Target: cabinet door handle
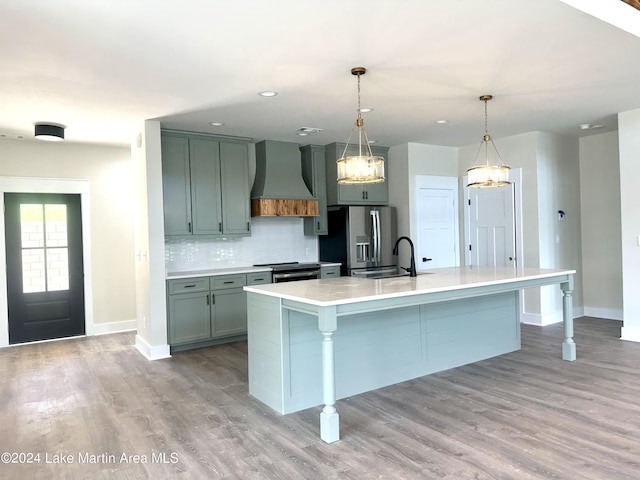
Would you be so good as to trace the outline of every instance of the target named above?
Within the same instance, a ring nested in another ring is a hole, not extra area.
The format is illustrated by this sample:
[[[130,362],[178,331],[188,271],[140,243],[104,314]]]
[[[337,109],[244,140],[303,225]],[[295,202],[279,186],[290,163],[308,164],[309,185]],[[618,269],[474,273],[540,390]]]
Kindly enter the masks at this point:
[[[236,282],[232,281],[225,281],[222,283],[227,284],[232,284]]]
[[[191,233],[192,233],[192,226],[191,222],[188,222],[188,232]]]
[[[192,288],[196,287],[196,284],[191,284],[193,285],[184,285],[183,288]]]
[[[209,305],[210,305],[209,293],[208,295],[207,293],[206,298],[206,304]]]
[[[247,222],[247,232],[250,232],[250,222]]]
[[[254,281],[264,281],[264,278],[255,278]]]
[[[362,198],[364,201],[365,197],[365,193],[363,190],[362,194]]]
[[[215,295],[213,294],[211,294],[211,303],[212,305],[215,304]]]
[[[222,224],[223,223],[219,222],[219,232],[222,232]]]

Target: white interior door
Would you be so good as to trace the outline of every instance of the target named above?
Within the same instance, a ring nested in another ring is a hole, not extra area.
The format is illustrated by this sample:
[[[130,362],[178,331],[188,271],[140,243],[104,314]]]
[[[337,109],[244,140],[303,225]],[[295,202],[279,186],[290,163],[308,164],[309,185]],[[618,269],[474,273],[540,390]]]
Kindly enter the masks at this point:
[[[416,256],[416,266],[418,270],[454,266],[459,265],[458,244],[458,217],[457,213],[458,183],[458,178],[422,176],[417,179],[417,222],[418,242]]]
[[[469,244],[467,248],[467,263],[471,265],[502,266],[516,265],[516,244],[514,206],[514,183],[508,186],[496,188],[476,188],[468,189]]]

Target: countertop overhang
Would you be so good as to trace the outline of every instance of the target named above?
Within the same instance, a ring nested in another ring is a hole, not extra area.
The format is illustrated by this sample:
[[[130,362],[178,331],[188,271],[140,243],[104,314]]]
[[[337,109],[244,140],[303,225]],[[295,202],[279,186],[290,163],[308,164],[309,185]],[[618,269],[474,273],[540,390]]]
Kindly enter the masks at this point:
[[[342,305],[373,300],[380,300],[426,294],[433,294],[473,288],[520,284],[522,289],[545,284],[548,279],[566,275],[568,282],[575,270],[544,269],[531,267],[527,268],[465,266],[436,269],[420,272],[416,278],[408,276],[378,279],[372,279],[360,277],[343,277],[244,287],[245,291],[266,295],[322,307]]]

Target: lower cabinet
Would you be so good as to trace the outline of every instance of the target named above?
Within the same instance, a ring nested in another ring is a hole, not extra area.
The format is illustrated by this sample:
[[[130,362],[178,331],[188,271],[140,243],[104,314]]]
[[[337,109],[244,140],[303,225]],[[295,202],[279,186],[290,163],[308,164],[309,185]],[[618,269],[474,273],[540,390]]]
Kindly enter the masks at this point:
[[[238,340],[246,337],[247,325],[246,295],[242,287],[249,284],[271,283],[271,272],[255,272],[248,274],[225,275],[206,277],[198,277],[167,281],[168,340],[172,351],[184,350]]]
[[[320,274],[320,278],[325,278],[340,277],[340,265],[321,265]]]

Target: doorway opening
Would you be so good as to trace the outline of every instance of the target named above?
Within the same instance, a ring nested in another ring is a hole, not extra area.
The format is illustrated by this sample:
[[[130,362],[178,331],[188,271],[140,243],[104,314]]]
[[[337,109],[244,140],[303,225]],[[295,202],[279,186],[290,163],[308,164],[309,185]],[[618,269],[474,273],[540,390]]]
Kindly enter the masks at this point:
[[[7,266],[7,288],[9,343],[13,344],[81,335],[85,334],[85,315],[81,200],[79,194],[5,193],[5,243]]]

